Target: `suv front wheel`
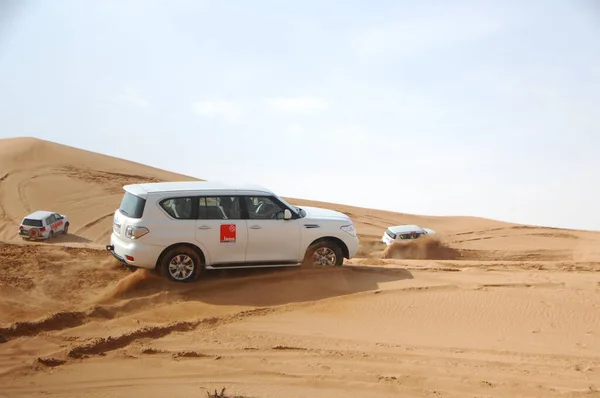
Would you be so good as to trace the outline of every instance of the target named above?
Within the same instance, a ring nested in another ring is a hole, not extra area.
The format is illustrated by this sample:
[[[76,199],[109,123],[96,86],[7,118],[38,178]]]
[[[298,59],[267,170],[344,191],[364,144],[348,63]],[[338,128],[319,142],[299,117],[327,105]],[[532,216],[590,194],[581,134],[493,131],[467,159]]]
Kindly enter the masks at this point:
[[[315,267],[316,266],[341,266],[343,263],[343,256],[342,249],[334,242],[326,240],[315,243],[307,249],[305,260],[305,264]]]
[[[178,246],[169,250],[162,258],[159,265],[159,272],[170,280],[176,282],[190,282],[196,280],[200,272],[201,264],[201,259],[193,248],[185,246]]]

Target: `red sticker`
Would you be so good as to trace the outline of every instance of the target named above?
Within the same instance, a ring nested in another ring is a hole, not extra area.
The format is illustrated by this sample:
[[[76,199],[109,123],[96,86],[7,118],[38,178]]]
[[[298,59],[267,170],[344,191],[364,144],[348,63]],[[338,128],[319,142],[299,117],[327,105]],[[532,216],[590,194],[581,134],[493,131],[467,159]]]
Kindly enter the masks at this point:
[[[223,243],[235,243],[236,241],[236,225],[234,224],[222,224],[220,228],[220,242]]]
[[[53,230],[57,230],[59,226],[60,227],[63,223],[63,222],[64,221],[60,220],[51,225],[51,229]]]

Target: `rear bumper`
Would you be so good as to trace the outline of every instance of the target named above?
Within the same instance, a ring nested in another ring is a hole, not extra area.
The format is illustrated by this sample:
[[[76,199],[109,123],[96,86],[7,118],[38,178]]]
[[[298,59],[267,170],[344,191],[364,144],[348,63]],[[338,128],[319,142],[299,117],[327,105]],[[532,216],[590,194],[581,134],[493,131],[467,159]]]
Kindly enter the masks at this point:
[[[142,243],[138,241],[124,241],[113,233],[111,236],[110,244],[106,245],[106,250],[110,252],[118,261],[130,267],[134,267],[150,269],[154,269],[158,258],[163,248]]]
[[[18,235],[23,238],[25,239],[32,240],[44,240],[48,238],[48,237],[43,234],[45,233],[41,233],[37,236],[33,237],[29,235],[28,231],[24,230],[19,230],[19,231]]]
[[[118,255],[114,250],[114,245],[110,244],[112,245],[106,245],[106,250],[110,252],[114,258],[118,260],[120,262],[126,265],[128,265],[124,258]]]

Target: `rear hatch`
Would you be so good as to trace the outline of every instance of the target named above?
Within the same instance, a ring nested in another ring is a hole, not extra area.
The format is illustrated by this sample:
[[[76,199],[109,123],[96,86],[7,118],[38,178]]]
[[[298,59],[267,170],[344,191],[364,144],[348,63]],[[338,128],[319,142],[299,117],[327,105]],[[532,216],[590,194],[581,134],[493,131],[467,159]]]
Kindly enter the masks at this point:
[[[40,235],[42,231],[43,233],[43,224],[42,220],[28,218],[24,218],[20,226],[19,230],[19,234],[25,236],[29,236],[29,232],[31,229],[36,228],[40,230]]]
[[[121,239],[129,239],[124,235],[128,226],[132,226],[137,224],[141,218],[143,214],[146,202],[146,199],[135,195],[130,192],[126,191],[123,197],[119,208],[115,213],[113,221],[113,231],[115,235]]]

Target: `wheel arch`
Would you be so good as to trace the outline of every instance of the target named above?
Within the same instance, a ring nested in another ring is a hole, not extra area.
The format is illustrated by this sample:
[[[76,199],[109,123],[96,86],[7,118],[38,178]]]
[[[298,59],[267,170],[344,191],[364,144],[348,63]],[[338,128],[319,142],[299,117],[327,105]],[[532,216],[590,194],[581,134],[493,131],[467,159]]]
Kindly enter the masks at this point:
[[[312,241],[308,247],[310,247],[320,242],[329,241],[330,241],[338,245],[342,251],[343,257],[347,259],[349,259],[349,250],[347,246],[344,241],[339,238],[332,236],[324,236],[319,238]]]
[[[158,269],[159,266],[166,253],[172,249],[179,246],[192,248],[199,256],[202,262],[201,267],[203,267],[206,263],[206,258],[203,252],[197,245],[187,242],[180,242],[169,245],[165,248],[159,255],[155,264],[155,269]]]

